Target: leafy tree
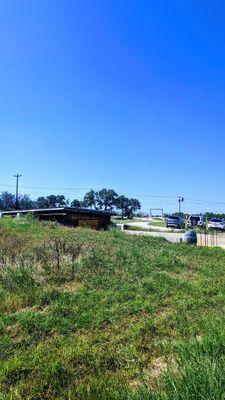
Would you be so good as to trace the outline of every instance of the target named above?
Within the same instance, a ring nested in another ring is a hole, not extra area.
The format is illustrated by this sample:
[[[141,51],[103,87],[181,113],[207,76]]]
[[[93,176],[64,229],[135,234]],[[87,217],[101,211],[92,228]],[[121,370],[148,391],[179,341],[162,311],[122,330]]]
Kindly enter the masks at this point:
[[[113,210],[113,208],[117,205],[117,201],[118,195],[113,189],[105,189],[105,188],[96,193],[97,203],[98,206],[100,210]]]
[[[96,194],[94,190],[92,188],[90,191],[85,194],[83,202],[83,206],[88,208],[92,208],[90,209],[94,208],[92,207],[96,208],[96,203],[97,199],[96,198]]]
[[[206,212],[205,215],[207,219],[214,218],[225,218],[225,214],[224,213],[220,213]]]
[[[36,204],[28,195],[22,195],[24,196],[20,196],[19,201],[19,208],[23,210],[27,210],[35,208]]]
[[[141,209],[141,204],[138,199],[131,198],[130,201],[130,209],[132,214],[134,214],[136,211]]]
[[[141,210],[141,205],[139,201],[139,200],[133,198],[129,199],[129,200],[125,210],[125,216],[128,218],[132,218],[134,215],[135,211],[139,210],[140,208]]]
[[[71,203],[71,207],[77,208],[81,208],[82,206],[82,202],[78,201],[80,200],[74,199]]]
[[[55,195],[48,195],[50,196],[46,196],[46,198],[48,202],[50,208],[58,207],[57,206],[57,196]]]
[[[49,208],[49,200],[45,197],[41,196],[40,198],[39,196],[35,202],[35,204],[36,208],[40,209],[45,208]]]
[[[15,206],[15,196],[12,194],[6,191],[7,192],[3,192],[0,196],[0,209],[3,211],[10,211],[14,210]]]
[[[125,197],[127,196],[122,195],[118,196],[118,197],[116,201],[116,208],[120,210],[121,210],[122,218],[123,218],[125,214],[127,209],[129,206],[129,198]]]
[[[46,198],[49,202],[49,207],[51,208],[58,207],[62,207],[67,205],[67,203],[64,195],[48,195],[50,196],[46,196]]]
[[[112,189],[108,189],[104,188],[97,192],[92,189],[85,194],[83,202],[75,199],[71,202],[71,207],[75,207],[77,208],[84,207],[110,211],[116,208],[122,211],[122,216],[132,217],[137,210],[141,208],[140,202],[136,199],[130,199],[123,195],[119,195]],[[54,208],[66,206],[69,204],[64,195],[52,195],[45,196],[40,196],[34,201],[27,195],[20,196],[19,201],[20,205],[20,209],[45,208]],[[4,211],[9,211],[15,209],[15,196],[8,192],[3,192],[0,196],[0,209]]]
[[[43,196],[39,197],[38,198],[35,203],[37,209],[38,208],[52,208],[63,207],[67,205],[68,203],[68,201],[66,200],[64,195],[53,195],[54,194],[44,197]]]
[[[132,217],[137,210],[141,209],[141,204],[137,199],[129,198],[123,195],[119,195],[112,189],[108,189],[104,188],[97,192],[91,190],[85,194],[83,202],[81,202],[82,206],[89,208],[92,208],[111,211],[115,208],[121,210],[122,216]]]

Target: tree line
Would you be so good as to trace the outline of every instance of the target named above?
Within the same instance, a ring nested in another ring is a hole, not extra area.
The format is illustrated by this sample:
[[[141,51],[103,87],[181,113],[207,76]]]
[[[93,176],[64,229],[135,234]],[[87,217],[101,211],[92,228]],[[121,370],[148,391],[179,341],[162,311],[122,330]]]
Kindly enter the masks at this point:
[[[89,208],[91,209],[108,211],[119,210],[122,217],[126,217],[130,218],[134,215],[136,211],[141,209],[140,201],[134,198],[129,198],[124,195],[119,195],[115,190],[103,188],[101,191],[95,191],[92,189],[85,194],[83,200],[74,199],[70,202],[64,195],[55,195],[41,196],[34,200],[32,200],[27,194],[19,196],[19,209],[24,210],[43,208],[53,208],[67,206],[78,208]],[[0,196],[0,210],[5,211],[10,211],[15,210],[16,198],[12,193],[7,192],[3,192]]]

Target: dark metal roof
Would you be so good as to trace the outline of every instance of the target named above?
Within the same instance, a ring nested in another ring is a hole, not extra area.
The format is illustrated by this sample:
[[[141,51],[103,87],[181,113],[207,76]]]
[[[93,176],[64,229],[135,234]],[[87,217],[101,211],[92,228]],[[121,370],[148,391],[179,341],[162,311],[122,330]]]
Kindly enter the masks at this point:
[[[16,215],[17,213],[24,214],[28,213],[41,214],[49,213],[56,214],[62,214],[60,213],[66,214],[73,213],[86,214],[86,213],[99,215],[101,214],[108,215],[112,216],[117,214],[116,213],[112,211],[99,210],[95,210],[86,208],[66,207],[58,207],[54,208],[50,208],[36,209],[22,210],[4,211],[0,211],[1,214],[8,215]]]

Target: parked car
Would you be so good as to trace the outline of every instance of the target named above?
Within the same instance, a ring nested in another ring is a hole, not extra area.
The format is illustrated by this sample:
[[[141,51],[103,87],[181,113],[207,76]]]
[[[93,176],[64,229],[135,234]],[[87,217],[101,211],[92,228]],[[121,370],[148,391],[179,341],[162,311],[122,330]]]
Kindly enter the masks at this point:
[[[196,227],[205,228],[206,226],[206,219],[204,215],[200,214],[193,214],[188,216],[187,223],[188,227],[192,227],[190,228]]]
[[[209,218],[208,225],[208,229],[211,230],[223,230],[224,232],[225,228],[225,223],[224,219],[218,218],[211,218],[210,220]]]
[[[168,218],[167,216],[166,225],[167,229],[168,227],[181,229],[184,228],[184,221],[182,217],[180,216],[169,216]]]

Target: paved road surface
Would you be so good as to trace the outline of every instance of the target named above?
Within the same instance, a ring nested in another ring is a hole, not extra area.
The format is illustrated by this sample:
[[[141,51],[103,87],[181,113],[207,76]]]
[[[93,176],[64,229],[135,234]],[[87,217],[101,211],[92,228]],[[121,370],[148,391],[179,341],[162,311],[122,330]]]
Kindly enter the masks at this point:
[[[175,231],[177,232],[181,231],[179,229],[169,228],[164,227],[160,226],[150,225],[148,221],[138,221],[134,222],[125,223],[126,225],[135,226],[140,228],[149,229],[154,229],[158,231],[167,232]]]
[[[141,228],[147,229],[151,228],[152,229],[156,229],[156,231],[148,231],[142,230],[144,231],[126,230],[125,233],[132,235],[141,235],[157,237],[161,237],[173,243],[178,243],[182,241],[184,233],[177,229],[172,229],[164,227],[152,226],[149,225],[148,221],[137,221],[135,222],[128,223],[125,225],[135,226]],[[217,246],[225,248],[225,233],[217,233],[213,234],[197,234],[198,240],[198,246]]]
[[[126,230],[123,232],[125,232],[130,235],[142,235],[147,236],[160,237],[164,238],[168,241],[174,243],[179,243],[183,238],[184,233],[170,232],[164,232],[142,231]],[[210,247],[217,246],[221,247],[225,249],[225,234],[220,234],[215,235],[207,234],[209,235],[199,234],[197,235],[198,241],[198,246],[208,246]]]
[[[147,229],[151,228],[152,229],[156,229],[156,231],[148,231],[142,230],[138,231],[130,230],[129,229],[124,231],[129,235],[135,235],[139,236],[141,235],[148,236],[161,237],[173,243],[178,243],[182,241],[185,232],[181,232],[180,229],[173,229],[160,226],[149,225],[149,220],[144,220],[142,221],[137,221],[125,223],[129,226],[135,226],[139,228]],[[221,247],[225,249],[225,233],[216,233],[212,234],[197,234],[198,240],[198,246],[217,246]]]
[[[176,243],[176,242],[178,243],[183,238],[183,234],[182,233],[172,232],[174,233],[168,232],[163,232],[145,231],[126,230],[123,232],[125,232],[130,235],[140,235],[158,237],[162,237],[171,242]]]

